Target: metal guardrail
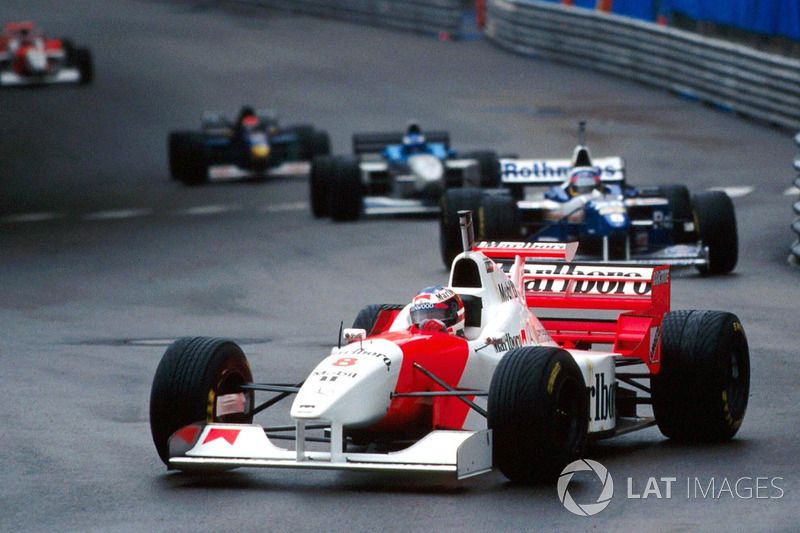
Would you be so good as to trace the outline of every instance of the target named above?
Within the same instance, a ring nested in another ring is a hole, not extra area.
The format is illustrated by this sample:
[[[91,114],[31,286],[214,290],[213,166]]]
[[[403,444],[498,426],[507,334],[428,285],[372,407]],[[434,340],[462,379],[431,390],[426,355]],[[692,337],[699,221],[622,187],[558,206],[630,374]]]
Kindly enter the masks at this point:
[[[685,31],[602,12],[531,0],[489,0],[486,35],[500,46],[522,54],[542,57],[597,70],[664,88],[747,116],[792,129],[800,129],[800,61],[757,51],[747,47],[701,36]]]
[[[440,34],[444,32],[456,38],[460,33],[462,28],[462,8],[460,0],[240,0],[247,3],[256,4],[291,12],[345,20],[360,23],[388,27],[421,33],[431,33]]]
[[[797,238],[791,247],[790,261],[796,264],[800,264],[800,195],[798,195],[793,205],[793,210],[797,216],[792,224],[793,231],[797,234]],[[793,186],[800,191],[800,153],[794,160],[794,168],[798,173],[793,182]],[[800,132],[795,137],[795,142],[800,149]]]

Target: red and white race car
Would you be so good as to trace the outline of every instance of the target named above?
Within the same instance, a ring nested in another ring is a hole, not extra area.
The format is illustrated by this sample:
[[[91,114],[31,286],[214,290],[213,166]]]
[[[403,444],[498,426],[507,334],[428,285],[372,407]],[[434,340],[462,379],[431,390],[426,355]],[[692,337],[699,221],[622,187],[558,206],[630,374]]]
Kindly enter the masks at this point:
[[[353,328],[342,331],[344,343],[330,352],[301,384],[254,383],[246,357],[235,342],[199,337],[178,339],[166,351],[156,372],[151,391],[150,424],[157,451],[168,468],[183,470],[221,470],[247,466],[260,467],[386,471],[443,472],[463,478],[499,469],[509,479],[522,482],[554,478],[567,464],[581,456],[588,440],[611,437],[657,424],[665,436],[681,440],[717,441],[731,439],[740,427],[747,405],[749,389],[749,351],[742,324],[734,314],[715,311],[670,311],[670,268],[570,264],[576,243],[472,243],[471,212],[461,212],[461,228],[465,251],[455,258],[443,299],[458,294],[465,327],[460,335],[412,321],[411,305],[372,305],[361,311]],[[253,423],[253,416],[292,394],[291,424],[267,427]],[[275,393],[257,406],[255,392]],[[296,441],[289,449],[275,443],[288,438]],[[561,258],[564,262],[536,262]]]
[[[16,22],[5,24],[0,38],[0,86],[40,85],[45,84],[68,83],[89,84],[93,78],[93,64],[90,51],[85,48],[75,48],[68,39],[46,39],[40,30],[31,22]]]

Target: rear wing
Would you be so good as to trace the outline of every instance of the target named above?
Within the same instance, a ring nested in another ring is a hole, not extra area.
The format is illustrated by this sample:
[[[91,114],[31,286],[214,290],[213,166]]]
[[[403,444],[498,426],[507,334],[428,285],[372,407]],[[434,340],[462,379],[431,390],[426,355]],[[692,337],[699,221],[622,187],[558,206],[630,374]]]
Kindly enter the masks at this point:
[[[509,185],[549,186],[562,184],[569,176],[569,172],[573,167],[573,162],[568,159],[519,159],[501,158],[500,162],[502,183]],[[625,180],[625,163],[623,157],[613,156],[615,157],[596,158],[592,160],[593,165],[601,170],[601,180],[605,183],[612,183],[623,184]]]
[[[361,133],[352,135],[353,151],[354,155],[381,153],[387,145],[403,143],[404,132],[399,131],[397,132]],[[449,132],[445,131],[425,131],[424,135],[428,143],[440,143],[445,145],[448,150],[450,146]]]
[[[657,341],[663,317],[670,309],[670,266],[619,266],[611,264],[585,264],[565,262],[538,263],[529,261],[551,259],[554,251],[543,247],[558,244],[564,245],[563,254],[568,261],[574,253],[570,245],[576,243],[493,243],[492,247],[480,242],[475,248],[491,259],[508,262],[510,255],[514,254],[514,263],[507,272],[527,306],[538,311],[544,309],[597,311],[620,311],[616,319],[572,318],[576,313],[563,313],[570,318],[538,318],[555,342],[567,348],[589,347],[594,344],[612,344],[614,352],[626,356],[637,357],[657,372],[660,355]],[[513,244],[519,245],[518,251],[514,251]]]

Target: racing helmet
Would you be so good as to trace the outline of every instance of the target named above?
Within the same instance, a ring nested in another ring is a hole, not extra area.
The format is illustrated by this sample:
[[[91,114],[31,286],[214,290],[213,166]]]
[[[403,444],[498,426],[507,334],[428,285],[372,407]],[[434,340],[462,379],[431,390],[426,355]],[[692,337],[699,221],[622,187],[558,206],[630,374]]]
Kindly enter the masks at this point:
[[[243,106],[240,111],[237,121],[237,125],[242,128],[253,129],[259,124],[259,120],[257,115],[255,111],[252,107],[247,106]]]
[[[571,170],[568,182],[567,191],[572,197],[588,193],[601,187],[601,170],[597,167],[576,167]]]
[[[464,335],[465,312],[462,300],[453,290],[442,286],[431,286],[422,290],[414,297],[410,310],[411,323],[419,329],[432,330],[445,330],[450,334]]]
[[[407,147],[417,147],[422,146],[426,143],[426,139],[419,124],[414,121],[410,121],[407,126],[406,131],[403,137],[403,144]]]

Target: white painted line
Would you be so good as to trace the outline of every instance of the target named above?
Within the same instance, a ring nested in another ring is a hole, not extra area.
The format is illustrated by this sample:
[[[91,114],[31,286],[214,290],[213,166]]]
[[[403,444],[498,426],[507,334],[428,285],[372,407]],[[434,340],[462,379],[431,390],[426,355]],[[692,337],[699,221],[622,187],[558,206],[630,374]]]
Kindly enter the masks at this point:
[[[793,186],[785,190],[783,194],[786,196],[793,196],[799,194],[800,194],[800,189],[796,187]]]
[[[309,208],[309,204],[306,202],[290,202],[286,203],[282,203],[264,206],[261,210],[263,212],[285,212],[305,210]]]
[[[118,220],[146,216],[152,214],[152,210],[145,208],[131,208],[129,209],[125,209],[107,210],[89,213],[82,216],[82,220]]]
[[[65,216],[63,214],[51,212],[34,212],[32,213],[26,213],[14,215],[10,215],[0,218],[0,222],[5,223],[37,222],[51,220]]]
[[[725,192],[729,197],[734,198],[742,197],[748,195],[754,191],[754,186],[732,186],[730,187],[713,187],[709,188],[709,190]]]
[[[240,210],[242,207],[235,205],[215,204],[213,205],[197,206],[177,211],[178,214],[200,216],[220,214]]]

